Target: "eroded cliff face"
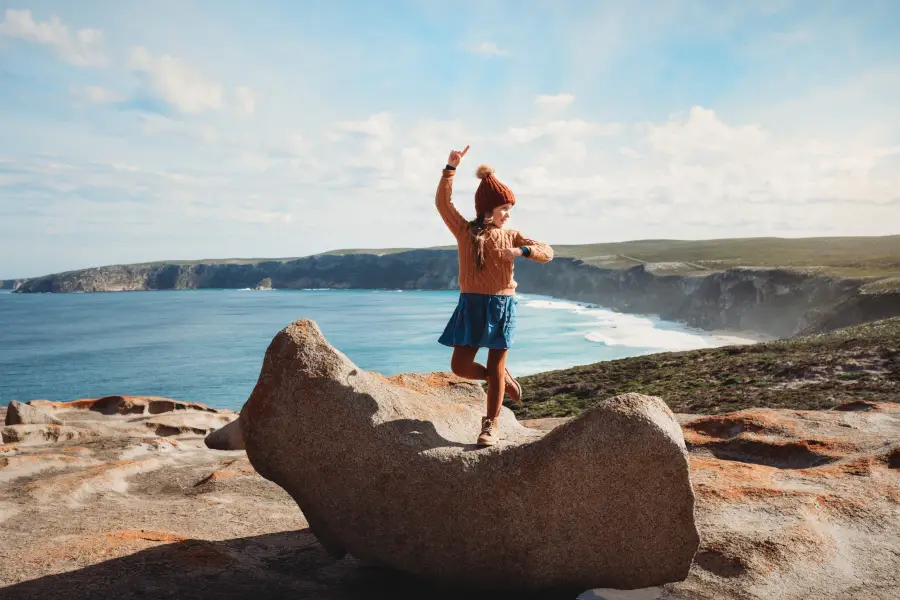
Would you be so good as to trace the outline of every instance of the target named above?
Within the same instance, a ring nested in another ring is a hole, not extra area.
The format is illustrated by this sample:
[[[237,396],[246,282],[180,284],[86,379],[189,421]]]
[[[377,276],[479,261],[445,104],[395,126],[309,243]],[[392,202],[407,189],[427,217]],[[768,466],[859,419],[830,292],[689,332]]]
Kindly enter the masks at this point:
[[[665,275],[653,273],[642,266],[625,269],[599,268],[574,259],[558,258],[545,266],[521,259],[515,268],[519,291],[596,304],[630,313],[653,314],[703,329],[743,329],[779,337],[828,330],[900,314],[900,294],[863,294],[860,280],[841,279],[780,269],[738,268],[702,276]],[[150,266],[120,265],[62,273],[23,281],[16,292],[82,292],[186,289],[197,288],[255,288],[268,278],[275,289],[410,289],[449,290],[457,288],[457,262],[455,250],[417,250],[381,256],[360,254],[315,256],[286,262],[270,261],[251,264],[166,264]]]
[[[658,275],[638,266],[628,269],[603,269],[572,260],[555,260],[553,269],[545,269],[531,263],[517,267],[517,277],[523,291],[600,304],[623,312],[656,314],[665,319],[681,321],[691,326],[706,329],[732,329],[749,330],[779,337],[785,337],[814,330],[819,322],[828,330],[900,313],[900,301],[880,316],[869,316],[869,310],[859,310],[833,327],[825,317],[860,295],[860,282],[778,269],[738,268],[702,276]]]
[[[56,274],[27,280],[17,292],[77,292],[161,290],[207,288],[239,289],[257,287],[264,279],[269,279],[274,289],[336,288],[381,289],[453,289],[456,284],[457,269],[455,252],[418,250],[382,256],[358,254],[341,256],[333,255],[317,256],[283,262],[271,261],[249,264],[167,264],[147,266],[135,265],[117,265]]]

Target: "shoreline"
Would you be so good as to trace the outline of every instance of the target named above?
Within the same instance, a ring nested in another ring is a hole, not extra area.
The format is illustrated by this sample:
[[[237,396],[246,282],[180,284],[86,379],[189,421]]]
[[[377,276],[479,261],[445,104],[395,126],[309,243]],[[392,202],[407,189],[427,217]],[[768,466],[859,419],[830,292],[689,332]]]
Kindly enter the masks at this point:
[[[530,340],[522,340],[514,347],[515,361],[511,367],[518,378],[647,355],[741,344],[745,345],[758,341],[746,332],[720,331],[712,332],[688,327],[681,323],[661,319],[655,315],[633,315],[592,303],[574,301],[536,294],[520,293],[520,312],[526,309],[537,341],[552,335],[551,354],[545,357]],[[72,375],[86,385],[71,385],[63,391],[58,385],[37,385],[37,390],[31,386],[37,367],[19,364],[25,370],[17,385],[12,379],[1,400],[4,406],[12,399],[66,401],[73,397],[88,398],[115,395],[164,396],[188,402],[195,401],[217,408],[239,410],[246,398],[241,392],[246,387],[248,395],[256,379],[242,375],[229,392],[208,377],[202,377],[184,386],[148,385],[146,380],[132,377],[134,358],[121,367],[119,375],[103,378],[114,385],[94,385],[102,382],[89,375]],[[431,372],[448,371],[450,367],[434,357],[420,360],[406,355],[401,347],[394,364],[385,365],[382,358],[367,366],[367,370],[388,375],[403,372]],[[247,301],[229,300],[245,295],[234,293],[221,295],[225,306],[238,301],[246,314],[266,314],[270,307],[296,304],[284,294],[268,297],[248,297]],[[359,297],[349,303],[361,305],[357,319],[364,321],[370,317],[364,302],[372,290],[342,290],[319,290],[295,295],[297,301],[306,306],[301,296],[311,297],[338,291]],[[438,302],[457,295],[459,291],[415,290],[408,302],[415,306]],[[156,363],[162,367],[177,362],[182,353],[173,343],[172,348],[156,356]],[[204,304],[199,296],[189,295],[195,298],[186,305],[181,302],[182,297],[171,297],[163,303],[173,314],[179,312],[179,306]],[[271,337],[258,335],[260,330],[258,324],[252,328],[260,339],[252,343],[260,348],[259,354],[244,356],[245,362],[257,362]],[[83,297],[81,301],[74,298],[49,305],[89,307],[95,303]],[[134,297],[115,303],[136,310],[145,303]],[[290,322],[276,319],[266,325],[273,333]],[[211,327],[230,329],[229,324],[217,318],[207,324]],[[597,342],[589,337],[599,332],[605,334],[608,343]],[[53,355],[54,348],[40,345],[39,355]],[[99,325],[88,325],[81,335],[90,337],[90,332]],[[14,302],[17,306],[28,308],[32,301]],[[332,301],[323,296],[314,306]],[[130,340],[114,342],[130,348]],[[198,290],[217,296],[217,290]],[[352,352],[356,345],[343,349]],[[35,306],[48,304],[39,300]]]

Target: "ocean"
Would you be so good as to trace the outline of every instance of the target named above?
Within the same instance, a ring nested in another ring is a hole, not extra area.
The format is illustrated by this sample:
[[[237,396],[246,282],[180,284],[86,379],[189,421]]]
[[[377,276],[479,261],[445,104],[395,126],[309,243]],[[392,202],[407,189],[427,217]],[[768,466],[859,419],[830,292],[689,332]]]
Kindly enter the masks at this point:
[[[257,381],[265,350],[275,334],[294,320],[307,317],[316,321],[329,341],[363,369],[391,375],[401,372],[448,371],[451,350],[436,343],[457,302],[458,292],[439,291],[282,290],[191,290],[175,291],[55,294],[13,294],[0,291],[0,406],[14,399],[25,401],[33,399],[67,400],[108,395],[152,395],[205,403],[213,407],[239,409]],[[630,315],[549,298],[519,294],[517,337],[507,363],[516,376],[637,355],[752,342],[745,337],[713,334],[647,316]]]

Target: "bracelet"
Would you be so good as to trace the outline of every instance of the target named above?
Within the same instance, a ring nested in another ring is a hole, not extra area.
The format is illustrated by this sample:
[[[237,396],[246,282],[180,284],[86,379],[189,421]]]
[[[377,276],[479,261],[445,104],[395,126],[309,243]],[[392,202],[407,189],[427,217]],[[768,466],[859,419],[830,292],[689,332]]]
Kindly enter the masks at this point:
[[[519,248],[523,251],[523,256],[527,258],[531,256],[531,249],[526,246],[522,246]]]
[[[445,167],[446,170],[451,170],[455,171],[456,169],[456,167],[450,166],[448,163]]]

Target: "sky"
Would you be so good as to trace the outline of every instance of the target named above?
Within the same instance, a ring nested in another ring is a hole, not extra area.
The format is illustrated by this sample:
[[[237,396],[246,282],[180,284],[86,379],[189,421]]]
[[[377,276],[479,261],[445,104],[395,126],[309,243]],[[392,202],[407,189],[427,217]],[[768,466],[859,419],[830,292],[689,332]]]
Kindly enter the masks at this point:
[[[466,218],[474,218],[475,168],[489,163],[518,198],[509,225],[550,244],[769,236],[887,235],[900,231],[900,1],[614,1],[242,1],[0,1],[0,278],[26,277],[85,267],[156,260],[303,256],[340,248],[430,247],[454,242],[434,208],[434,193],[449,151],[471,145],[454,182],[454,200]]]

